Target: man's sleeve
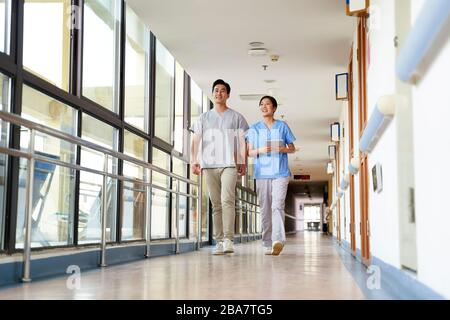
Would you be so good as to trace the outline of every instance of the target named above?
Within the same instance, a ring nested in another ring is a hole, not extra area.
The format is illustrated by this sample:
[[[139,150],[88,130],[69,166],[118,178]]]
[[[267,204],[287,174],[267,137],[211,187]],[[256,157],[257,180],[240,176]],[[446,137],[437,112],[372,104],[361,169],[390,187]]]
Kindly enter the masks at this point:
[[[202,121],[203,117],[201,115],[192,125],[191,127],[192,131],[196,134],[201,135],[203,130],[202,131],[203,124],[202,126]]]
[[[243,132],[247,132],[249,130],[249,126],[245,118],[241,115],[240,114],[239,120],[239,124],[238,122],[239,129]]]

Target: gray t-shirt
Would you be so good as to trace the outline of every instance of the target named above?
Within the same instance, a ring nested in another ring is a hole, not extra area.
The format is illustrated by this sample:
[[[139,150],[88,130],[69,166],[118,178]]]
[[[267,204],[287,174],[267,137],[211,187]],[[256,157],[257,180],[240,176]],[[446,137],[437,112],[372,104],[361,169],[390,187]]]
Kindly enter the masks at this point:
[[[195,134],[201,135],[202,139],[200,144],[199,157],[201,168],[215,168],[236,167],[236,162],[235,156],[240,150],[239,137],[244,135],[249,128],[248,124],[244,117],[239,113],[229,108],[221,114],[214,108],[200,115],[199,119],[193,124],[192,128]]]

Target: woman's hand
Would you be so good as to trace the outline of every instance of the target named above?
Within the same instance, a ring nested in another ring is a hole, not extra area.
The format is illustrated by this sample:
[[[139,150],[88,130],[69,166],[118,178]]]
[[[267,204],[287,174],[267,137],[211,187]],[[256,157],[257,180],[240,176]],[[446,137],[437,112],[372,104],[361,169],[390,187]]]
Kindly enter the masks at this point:
[[[265,154],[270,153],[272,152],[272,148],[271,146],[267,146],[265,147],[264,147],[257,149],[257,154]]]

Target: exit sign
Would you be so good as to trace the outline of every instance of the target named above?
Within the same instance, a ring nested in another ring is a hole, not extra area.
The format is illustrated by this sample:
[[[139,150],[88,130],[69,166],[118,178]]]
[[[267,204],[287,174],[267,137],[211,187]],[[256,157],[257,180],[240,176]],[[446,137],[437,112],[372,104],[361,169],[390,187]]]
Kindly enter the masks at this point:
[[[294,180],[310,180],[310,175],[294,175]]]

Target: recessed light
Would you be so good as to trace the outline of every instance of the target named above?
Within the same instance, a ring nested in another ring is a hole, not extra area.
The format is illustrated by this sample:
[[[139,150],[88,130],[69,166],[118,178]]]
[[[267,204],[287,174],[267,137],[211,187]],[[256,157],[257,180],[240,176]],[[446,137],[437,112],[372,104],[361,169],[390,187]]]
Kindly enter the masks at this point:
[[[252,47],[260,47],[264,46],[264,43],[263,42],[255,41],[256,42],[251,42],[248,44]]]
[[[248,51],[248,54],[253,57],[263,56],[267,55],[267,49],[263,48],[253,48]]]

